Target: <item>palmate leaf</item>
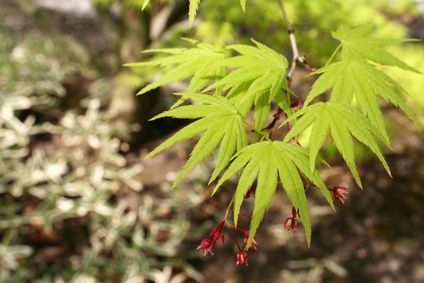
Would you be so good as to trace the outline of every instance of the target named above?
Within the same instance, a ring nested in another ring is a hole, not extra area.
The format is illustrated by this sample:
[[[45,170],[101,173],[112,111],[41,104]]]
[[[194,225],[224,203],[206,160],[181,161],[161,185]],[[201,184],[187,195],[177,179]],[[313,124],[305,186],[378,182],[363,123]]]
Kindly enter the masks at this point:
[[[191,78],[187,91],[190,92],[198,92],[206,86],[219,74],[220,68],[220,63],[224,58],[224,50],[207,44],[194,42],[195,46],[191,48],[181,48],[159,49],[148,50],[144,52],[160,54],[159,53],[165,54],[165,57],[154,59],[150,61],[144,62],[127,64],[126,66],[136,68],[140,68],[152,66],[167,67],[173,67],[172,70],[165,74],[158,80],[144,87],[138,94],[143,94],[158,87],[174,82]]]
[[[374,38],[369,36],[370,28],[362,28],[351,31],[340,29],[334,33],[335,38],[339,39],[342,43],[342,52],[341,61],[330,64],[316,71],[317,74],[321,74],[312,87],[305,103],[306,106],[315,98],[328,90],[332,89],[330,101],[345,103],[351,103],[354,97],[359,108],[369,119],[375,126],[387,143],[389,140],[384,121],[378,102],[378,96],[400,108],[414,121],[413,115],[404,102],[407,92],[397,83],[387,75],[370,63],[371,62],[383,65],[394,66],[407,70],[418,72],[395,57],[384,51],[383,47],[389,44],[396,44],[409,40],[397,39],[388,39]]]
[[[372,66],[363,62],[346,60],[332,64],[318,71],[324,72],[316,81],[311,90],[304,105],[308,105],[312,99],[331,88],[333,88],[330,101],[350,104],[353,98],[355,98],[359,108],[370,119],[387,143],[389,140],[384,121],[378,102],[377,95],[380,95],[391,102],[395,99],[397,105],[401,106],[401,108],[409,114],[410,113],[403,101],[403,92],[396,93],[392,90],[392,96],[388,99],[386,89],[381,87],[389,84],[384,79],[381,84],[375,83],[376,77],[366,75],[366,71],[374,73],[383,73]]]
[[[235,51],[240,54],[221,61],[221,66],[230,69],[230,73],[207,89],[219,88],[224,91],[228,91],[228,97],[234,100],[241,113],[245,114],[250,111],[253,105],[255,106],[255,114],[256,128],[261,129],[268,119],[271,101],[280,96],[283,88],[287,88],[286,75],[286,71],[288,64],[287,59],[270,48],[254,40],[256,46],[242,45],[232,45],[227,48]]]
[[[230,68],[231,72],[224,78],[212,86],[217,87],[221,87],[225,90],[233,90],[238,88],[243,85],[247,94],[253,94],[266,91],[272,91],[272,95],[275,95],[283,85],[285,81],[285,75],[288,64],[287,59],[282,55],[276,52],[270,48],[254,40],[251,40],[255,43],[256,47],[247,45],[231,45],[226,48],[236,51],[240,54],[221,61],[221,66]]]
[[[234,205],[234,223],[237,224],[240,210],[244,197],[257,178],[254,208],[247,245],[250,246],[253,240],[260,223],[275,193],[278,182],[279,181],[282,185],[294,207],[298,208],[305,231],[306,240],[309,246],[311,239],[311,227],[310,218],[307,206],[307,200],[303,184],[300,173],[301,173],[313,183],[317,186],[329,204],[334,208],[331,195],[322,180],[317,171],[313,172],[310,168],[308,162],[309,158],[306,150],[297,145],[286,143],[279,141],[265,141],[250,145],[241,150],[234,159],[215,187],[214,192],[215,194],[223,183],[238,172],[241,171],[241,175],[236,189]]]
[[[372,30],[372,26],[364,26],[353,30],[340,27],[337,31],[332,33],[334,38],[340,40],[342,47],[342,56],[343,60],[353,58],[351,57],[362,58],[381,65],[392,66],[397,67],[414,72],[419,73],[419,71],[413,68],[394,56],[387,52],[384,48],[390,45],[397,45],[405,42],[416,41],[412,39],[407,39],[379,38],[371,36]]]
[[[310,157],[309,161],[310,169],[313,170],[319,150],[321,149],[329,133],[330,134],[338,150],[341,154],[350,169],[357,184],[362,188],[362,184],[356,167],[353,140],[354,137],[370,149],[378,158],[382,163],[386,171],[391,175],[390,170],[379,147],[378,141],[388,143],[381,137],[376,129],[366,118],[361,112],[348,104],[332,102],[325,103],[321,102],[303,108],[287,120],[292,121],[300,117],[296,122],[283,141],[289,141],[312,126],[310,137],[309,149]]]
[[[228,164],[235,153],[243,148],[247,145],[247,139],[243,124],[242,118],[232,104],[225,97],[219,96],[213,96],[202,94],[187,94],[183,96],[201,104],[181,106],[165,112],[154,117],[153,119],[157,119],[165,117],[171,117],[181,119],[199,119],[179,131],[152,151],[147,157],[148,158],[155,155],[177,143],[190,139],[202,133],[203,134],[191,153],[187,162],[175,180],[173,186],[178,185],[185,176],[198,164],[210,156],[219,145],[219,148],[216,167],[212,175],[211,180],[212,182]]]

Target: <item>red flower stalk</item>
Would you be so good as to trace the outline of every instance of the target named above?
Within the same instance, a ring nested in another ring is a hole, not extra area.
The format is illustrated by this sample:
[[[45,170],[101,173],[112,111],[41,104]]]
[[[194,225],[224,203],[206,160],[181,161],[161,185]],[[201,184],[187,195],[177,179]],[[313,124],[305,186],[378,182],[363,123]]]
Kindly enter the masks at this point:
[[[247,247],[247,243],[249,236],[249,231],[247,230],[241,230],[243,235],[243,240],[245,247]],[[258,248],[258,244],[255,236],[250,246],[252,248],[255,250],[259,249]]]
[[[317,69],[311,66],[307,63],[306,56],[301,56],[303,57],[298,57],[298,62],[302,64],[308,72],[315,72],[316,70]]]
[[[295,231],[300,225],[299,221],[297,220],[298,212],[293,206],[292,211],[292,216],[288,218],[284,221],[284,228],[289,231],[291,232],[295,232]]]
[[[238,242],[236,233],[238,229],[243,233],[243,236],[246,240],[246,234],[248,238],[248,230],[239,228],[234,228],[233,230],[232,228],[232,237],[235,244],[237,248],[236,260],[236,264],[237,266],[244,265],[248,265],[248,255],[247,250],[242,250]]]
[[[219,223],[219,224],[210,234],[208,238],[202,240],[197,248],[197,250],[203,250],[204,252],[204,256],[208,255],[209,254],[213,255],[213,249],[217,243],[220,238],[224,244],[225,240],[225,236],[222,232],[223,227],[225,222],[223,221]]]
[[[312,72],[311,73],[316,71],[317,69],[314,67],[308,66],[310,65],[305,65],[306,68],[308,72]]]
[[[239,249],[239,250],[236,256],[236,264],[237,266],[244,265],[248,266],[248,253],[246,251]]]
[[[334,188],[330,189],[328,189],[332,192],[335,199],[340,201],[343,203],[347,198],[349,187],[339,186],[335,186]]]

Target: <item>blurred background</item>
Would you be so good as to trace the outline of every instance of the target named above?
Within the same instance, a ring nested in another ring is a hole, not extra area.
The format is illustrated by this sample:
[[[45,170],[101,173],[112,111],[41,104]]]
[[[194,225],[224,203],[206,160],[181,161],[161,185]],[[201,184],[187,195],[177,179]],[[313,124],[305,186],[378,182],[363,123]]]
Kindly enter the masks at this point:
[[[0,0],[0,282],[128,282],[178,283],[183,282],[295,282],[318,283],[323,282],[424,283],[424,135],[418,128],[424,125],[424,76],[387,69],[410,93],[408,103],[417,115],[419,125],[415,125],[397,110],[382,104],[393,140],[393,149],[386,152],[394,179],[389,178],[379,164],[361,147],[357,148],[365,190],[354,187],[350,175],[332,147],[324,154],[334,166],[321,172],[329,186],[341,184],[353,186],[348,201],[334,213],[314,194],[309,194],[313,225],[312,248],[306,248],[302,231],[292,234],[283,229],[282,222],[290,215],[291,207],[282,194],[278,195],[258,234],[259,250],[249,254],[249,267],[236,267],[234,247],[229,244],[219,246],[212,257],[204,257],[195,250],[199,242],[222,217],[230,196],[225,190],[211,200],[207,180],[213,166],[212,160],[196,168],[183,185],[171,192],[170,183],[183,165],[192,146],[191,142],[176,146],[151,160],[142,160],[146,153],[187,122],[164,119],[148,123],[149,118],[170,106],[174,101],[170,93],[183,90],[184,82],[155,90],[143,96],[134,96],[142,86],[160,76],[160,70],[152,69],[130,70],[122,64],[147,58],[140,51],[150,48],[189,46],[181,38],[186,37],[221,45],[238,42],[247,43],[253,37],[290,57],[290,49],[275,0],[248,0],[247,12],[243,15],[238,0],[203,0],[193,28],[188,28],[188,0],[157,0],[141,13],[142,0]],[[299,46],[312,66],[322,66],[338,44],[330,36],[339,25],[353,26],[373,24],[379,36],[424,38],[424,1],[414,0],[285,0],[290,18],[296,29]],[[424,71],[424,43],[418,42],[389,50],[417,69]],[[304,95],[312,80],[300,69],[294,79],[293,87]],[[230,194],[235,185],[228,184]]]

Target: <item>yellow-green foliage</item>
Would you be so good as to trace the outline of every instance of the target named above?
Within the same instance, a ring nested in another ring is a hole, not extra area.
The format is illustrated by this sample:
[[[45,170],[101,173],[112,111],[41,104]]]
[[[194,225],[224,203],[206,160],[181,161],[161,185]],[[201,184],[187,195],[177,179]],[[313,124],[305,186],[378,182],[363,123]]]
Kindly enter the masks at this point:
[[[231,45],[225,48],[228,52],[210,52],[214,48],[208,47],[207,52],[198,47],[185,49],[179,48],[163,50],[168,56],[143,63],[132,64],[133,67],[154,66],[166,67],[175,66],[173,70],[143,88],[140,93],[145,93],[150,90],[171,82],[192,77],[187,92],[181,94],[184,101],[191,101],[193,105],[176,107],[154,118],[170,117],[181,119],[198,119],[177,133],[153,151],[148,157],[156,154],[173,145],[203,133],[186,164],[173,185],[178,184],[194,166],[211,156],[215,148],[219,148],[216,171],[212,174],[211,181],[229,164],[228,168],[219,181],[215,191],[227,180],[238,172],[242,171],[235,195],[234,214],[234,224],[237,225],[238,215],[243,197],[257,178],[255,203],[247,246],[251,244],[261,221],[272,200],[278,181],[278,177],[294,207],[299,210],[308,244],[311,240],[311,227],[306,198],[300,172],[319,187],[326,199],[332,205],[328,190],[316,174],[316,160],[329,135],[351,171],[358,185],[362,188],[361,180],[356,167],[353,137],[372,151],[382,163],[390,176],[390,170],[381,150],[379,144],[390,145],[377,96],[381,96],[387,101],[400,108],[412,119],[413,115],[404,102],[407,93],[400,85],[378,67],[390,66],[416,73],[420,72],[384,50],[389,45],[397,45],[410,40],[378,37],[373,35],[371,25],[355,29],[341,28],[331,34],[340,43],[326,65],[313,73],[320,75],[311,88],[303,107],[293,114],[284,107],[290,105],[292,93],[286,80],[287,58],[263,44],[253,40],[256,46],[242,45]],[[282,141],[272,141],[265,128],[271,108],[275,102],[289,116],[287,121],[294,125]],[[297,138],[312,126],[308,143],[309,153],[302,147],[297,145]],[[314,99],[331,90],[330,101],[314,103]],[[248,135],[244,130],[250,127],[260,136],[259,142],[254,138],[247,139]],[[251,109],[254,113],[255,125],[250,126],[247,117]],[[191,92],[192,84],[201,80],[202,84],[195,88],[200,94]],[[215,59],[210,68],[205,67],[205,61]]]

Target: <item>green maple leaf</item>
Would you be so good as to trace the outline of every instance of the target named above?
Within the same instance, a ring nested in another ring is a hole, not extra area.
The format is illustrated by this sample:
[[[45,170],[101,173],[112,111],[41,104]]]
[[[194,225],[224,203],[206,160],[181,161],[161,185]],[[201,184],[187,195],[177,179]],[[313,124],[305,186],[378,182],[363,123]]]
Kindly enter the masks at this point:
[[[251,40],[255,43],[256,47],[247,45],[231,45],[226,48],[236,51],[240,54],[221,61],[221,66],[228,67],[232,69],[230,73],[214,85],[216,87],[221,87],[225,90],[232,90],[237,89],[241,86],[244,86],[246,94],[254,94],[260,92],[270,91],[275,95],[281,88],[285,80],[285,76],[288,65],[287,59],[282,55],[276,52],[270,48],[254,40]]]
[[[336,31],[332,33],[334,38],[340,40],[342,47],[342,60],[354,57],[358,59],[365,59],[381,65],[392,66],[397,67],[414,72],[419,73],[421,72],[411,67],[396,57],[385,51],[385,47],[392,45],[397,45],[406,42],[417,41],[413,39],[380,38],[371,36],[372,28],[371,26],[365,26],[352,30],[341,27]]]
[[[282,89],[287,87],[286,76],[286,72],[288,65],[287,59],[282,55],[276,52],[270,48],[254,40],[251,40],[255,43],[256,47],[247,45],[233,45],[226,47],[240,54],[221,61],[221,66],[230,69],[229,74],[205,90],[219,88],[224,91],[228,91],[228,97],[233,100],[242,113],[246,114],[255,105],[255,119],[256,123],[255,127],[259,130],[264,126],[267,121],[269,114],[271,102],[276,99],[285,100],[281,93]]]
[[[170,147],[175,144],[192,138],[203,133],[201,137],[191,153],[189,158],[182,170],[175,180],[173,186],[177,186],[186,175],[198,164],[210,156],[219,145],[219,148],[216,167],[212,174],[211,181],[215,179],[223,169],[227,166],[235,152],[239,151],[247,145],[247,139],[242,117],[238,113],[236,108],[231,104],[229,100],[221,96],[213,96],[202,94],[189,94],[187,93],[183,96],[201,104],[180,106],[156,116],[151,119],[157,119],[165,117],[171,117],[181,119],[199,119],[179,131],[160,145],[149,154],[147,158],[151,157]]]
[[[321,75],[313,85],[304,105],[307,105],[315,98],[328,90],[332,89],[330,101],[350,104],[354,98],[357,103],[359,108],[369,119],[374,125],[386,142],[390,142],[386,129],[383,116],[378,103],[378,96],[400,108],[414,121],[414,116],[405,103],[405,98],[408,94],[400,85],[383,72],[375,67],[371,62],[383,65],[394,66],[413,71],[417,71],[382,49],[385,45],[398,43],[406,41],[401,39],[385,39],[375,38],[367,36],[370,31],[366,27],[352,31],[348,31],[341,29],[334,33],[335,37],[342,41],[342,52],[341,61],[330,64],[314,72]]]
[[[323,103],[323,101],[315,104],[305,107],[290,117],[287,121],[292,121],[300,117],[286,136],[284,141],[289,141],[312,126],[310,137],[309,149],[310,157],[309,164],[312,171],[314,167],[318,153],[324,144],[328,135],[330,134],[338,150],[341,154],[350,169],[357,184],[362,188],[362,184],[356,167],[353,141],[353,137],[368,147],[378,158],[382,163],[389,175],[391,175],[390,170],[379,147],[379,141],[387,144],[384,138],[380,137],[379,133],[360,111],[348,104],[332,102]]]
[[[158,80],[144,87],[138,94],[143,94],[151,90],[170,83],[191,78],[187,91],[190,92],[198,92],[206,86],[219,74],[221,69],[220,62],[225,58],[222,49],[203,43],[197,43],[196,41],[192,41],[196,47],[188,48],[155,49],[144,51],[148,53],[165,54],[166,56],[162,58],[155,59],[145,62],[127,64],[126,66],[137,68],[141,68],[151,66],[165,67],[172,68],[172,70],[165,74]]]
[[[317,186],[329,204],[333,207],[331,195],[322,180],[317,171],[313,172],[309,167],[307,151],[299,146],[279,141],[265,141],[250,145],[239,151],[237,155],[219,181],[215,187],[214,194],[221,187],[223,183],[238,172],[242,170],[235,194],[234,207],[234,223],[237,223],[240,210],[244,197],[257,178],[254,207],[247,246],[250,246],[262,219],[275,193],[278,181],[282,184],[284,189],[292,203],[299,211],[300,215],[305,231],[306,241],[310,246],[311,236],[311,227],[310,218],[307,206],[307,200],[300,172],[314,184]]]

